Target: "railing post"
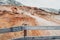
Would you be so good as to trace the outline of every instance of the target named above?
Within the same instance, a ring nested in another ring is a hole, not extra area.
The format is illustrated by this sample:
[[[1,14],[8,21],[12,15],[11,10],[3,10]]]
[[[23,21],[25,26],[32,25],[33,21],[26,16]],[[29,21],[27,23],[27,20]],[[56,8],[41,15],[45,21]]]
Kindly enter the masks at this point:
[[[27,35],[27,30],[24,30],[24,39]]]

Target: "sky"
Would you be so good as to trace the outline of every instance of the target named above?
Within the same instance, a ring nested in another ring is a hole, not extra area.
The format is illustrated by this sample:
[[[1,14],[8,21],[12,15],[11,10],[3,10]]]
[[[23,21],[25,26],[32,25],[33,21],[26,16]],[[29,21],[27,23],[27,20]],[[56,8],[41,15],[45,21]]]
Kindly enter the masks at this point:
[[[60,9],[60,0],[15,0],[27,6],[38,7],[44,7],[49,8]]]

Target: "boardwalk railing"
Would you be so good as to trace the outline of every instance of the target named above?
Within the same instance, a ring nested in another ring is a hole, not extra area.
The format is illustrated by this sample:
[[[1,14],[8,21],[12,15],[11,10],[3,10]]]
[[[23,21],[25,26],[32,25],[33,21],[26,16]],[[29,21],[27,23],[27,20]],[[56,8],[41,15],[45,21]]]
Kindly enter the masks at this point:
[[[41,37],[26,37],[27,35],[27,30],[60,30],[60,26],[18,26],[16,27],[6,28],[0,29],[0,35],[2,33],[15,32],[20,31],[24,31],[24,37],[22,38],[14,39],[12,40],[43,40],[44,38],[49,40],[53,39],[51,40],[59,39],[60,40],[60,36],[50,36],[46,37],[48,36],[43,37],[45,36]],[[38,38],[39,39],[37,39],[37,38]]]
[[[60,30],[60,26],[33,26],[35,27],[31,26],[19,26],[15,27],[7,28],[3,28],[1,29],[0,27],[0,33],[2,33],[13,32],[25,30]]]

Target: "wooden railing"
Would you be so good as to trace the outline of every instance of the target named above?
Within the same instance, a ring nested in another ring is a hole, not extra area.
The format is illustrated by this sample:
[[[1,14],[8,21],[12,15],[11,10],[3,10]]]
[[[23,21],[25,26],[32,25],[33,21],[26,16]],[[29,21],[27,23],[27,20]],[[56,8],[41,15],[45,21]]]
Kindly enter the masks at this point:
[[[20,31],[24,31],[24,36],[25,37],[21,38],[22,39],[26,38],[25,39],[29,38],[30,39],[31,38],[31,40],[34,40],[32,38],[36,38],[38,37],[26,37],[27,35],[27,30],[60,30],[60,26],[33,26],[35,27],[31,26],[19,26],[15,27],[7,28],[0,29],[0,35],[2,33],[15,32]],[[47,40],[55,38],[56,39],[60,39],[60,36],[47,36],[49,37],[45,36],[45,37],[43,35],[43,37],[39,37],[40,40],[40,38],[43,39],[44,38],[49,39]],[[16,40],[20,39],[20,38],[16,39],[12,39],[14,40]]]

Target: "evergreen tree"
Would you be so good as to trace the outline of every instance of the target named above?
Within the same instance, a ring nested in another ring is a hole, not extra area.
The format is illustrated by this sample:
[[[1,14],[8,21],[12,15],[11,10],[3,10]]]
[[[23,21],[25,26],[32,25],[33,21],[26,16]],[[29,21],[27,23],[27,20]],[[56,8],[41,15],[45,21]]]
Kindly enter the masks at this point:
[[[59,10],[59,15],[60,13],[60,8]]]
[[[21,3],[14,0],[7,0],[8,4],[13,5],[20,6],[24,5],[22,4]]]
[[[22,3],[15,1],[17,0],[0,0],[0,5],[11,5],[22,6],[24,4],[20,4]]]

